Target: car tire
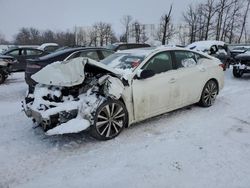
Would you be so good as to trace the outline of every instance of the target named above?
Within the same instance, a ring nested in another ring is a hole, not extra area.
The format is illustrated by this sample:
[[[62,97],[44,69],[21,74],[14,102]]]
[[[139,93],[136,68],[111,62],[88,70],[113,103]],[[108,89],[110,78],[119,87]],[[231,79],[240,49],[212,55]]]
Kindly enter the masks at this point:
[[[200,106],[205,107],[209,107],[213,105],[215,101],[216,97],[218,93],[218,85],[215,80],[209,80],[205,85],[203,89],[199,103]]]
[[[233,68],[233,73],[234,77],[238,78],[242,77],[243,73],[243,70],[235,68]]]
[[[5,81],[7,77],[6,73],[2,70],[0,70],[0,84],[4,83],[4,81]]]
[[[90,128],[90,135],[99,140],[108,140],[114,138],[119,135],[126,125],[127,125],[128,121],[128,114],[127,110],[125,106],[122,102],[118,100],[109,99],[104,102],[98,107],[94,116],[94,122],[92,126]]]

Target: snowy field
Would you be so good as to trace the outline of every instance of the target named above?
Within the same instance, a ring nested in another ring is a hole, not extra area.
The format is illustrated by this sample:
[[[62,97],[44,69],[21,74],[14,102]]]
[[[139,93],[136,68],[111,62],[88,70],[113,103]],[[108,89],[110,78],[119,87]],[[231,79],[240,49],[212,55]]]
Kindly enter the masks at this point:
[[[0,126],[1,130],[0,143],[0,188],[15,187],[33,188],[52,187],[119,187],[123,188],[134,187],[143,188],[147,187],[186,188],[250,188],[250,76],[246,75],[241,79],[234,79],[230,70],[225,75],[225,87],[218,97],[215,105],[209,108],[202,108],[195,105],[172,112],[135,125],[125,130],[115,139],[104,142],[97,141],[84,133],[61,136],[47,137],[39,128],[33,129],[31,120],[27,118],[21,110],[21,101],[25,95],[27,87],[25,83],[23,73],[13,74],[0,88]]]

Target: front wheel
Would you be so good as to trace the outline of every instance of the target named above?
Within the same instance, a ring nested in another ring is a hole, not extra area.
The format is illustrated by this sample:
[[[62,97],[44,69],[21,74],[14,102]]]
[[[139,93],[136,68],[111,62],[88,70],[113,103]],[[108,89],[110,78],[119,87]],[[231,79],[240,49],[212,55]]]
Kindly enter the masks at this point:
[[[202,92],[200,101],[199,102],[200,105],[204,107],[209,107],[213,105],[215,101],[216,97],[218,93],[218,87],[217,83],[213,80],[209,80],[205,85]]]
[[[90,131],[91,135],[95,138],[99,140],[108,140],[113,138],[119,135],[128,122],[128,113],[126,108],[124,104],[118,100],[108,99],[108,100],[101,104],[97,109],[94,118],[94,124],[91,126]]]
[[[233,73],[234,77],[238,78],[242,77],[243,73],[243,70],[239,69],[238,69],[234,67],[233,69]]]
[[[7,75],[3,70],[0,70],[0,84],[4,83],[5,79],[6,81]]]

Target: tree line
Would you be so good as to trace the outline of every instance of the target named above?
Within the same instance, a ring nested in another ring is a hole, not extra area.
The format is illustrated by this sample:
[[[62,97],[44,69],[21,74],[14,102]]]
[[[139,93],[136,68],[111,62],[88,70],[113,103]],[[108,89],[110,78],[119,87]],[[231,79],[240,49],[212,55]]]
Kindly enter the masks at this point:
[[[247,19],[249,16],[250,0],[206,0],[197,4],[192,3],[183,11],[182,16],[183,20],[181,24],[175,24],[171,14],[175,8],[171,5],[168,11],[159,18],[159,23],[155,24],[154,33],[149,35],[146,30],[147,25],[142,23],[130,15],[123,16],[120,21],[124,32],[119,36],[116,35],[111,24],[103,22],[94,23],[91,27],[75,27],[74,31],[64,31],[56,32],[49,30],[41,31],[35,28],[21,28],[17,34],[15,35],[13,43],[22,45],[26,44],[33,45],[37,45],[49,42],[54,42],[64,46],[73,46],[77,45],[82,46],[102,46],[116,42],[126,42],[146,43],[150,37],[164,45],[169,43],[172,40],[178,38],[179,44],[186,45],[186,44],[201,40],[219,40],[232,43],[250,42],[250,32],[247,28]],[[0,44],[9,43],[9,42],[5,40],[4,36],[0,34]]]
[[[187,34],[188,42],[191,43],[198,40],[206,40],[211,39],[225,41],[231,43],[249,42],[249,32],[246,26],[249,12],[250,0],[206,0],[205,2],[196,4],[190,4],[187,9],[183,14],[184,22],[188,29],[188,33],[180,33],[183,34]],[[181,36],[180,38],[184,38],[186,36]]]

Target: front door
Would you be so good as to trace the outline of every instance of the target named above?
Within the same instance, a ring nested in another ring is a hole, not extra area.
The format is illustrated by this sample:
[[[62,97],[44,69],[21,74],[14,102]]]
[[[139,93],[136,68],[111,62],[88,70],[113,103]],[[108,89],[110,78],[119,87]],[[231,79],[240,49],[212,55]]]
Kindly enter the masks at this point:
[[[142,70],[150,70],[154,71],[155,75],[149,78],[145,79],[134,79],[132,85],[135,121],[141,120],[158,115],[173,109],[180,94],[178,85],[178,81],[176,79],[176,72],[173,68],[173,66],[170,52],[160,52],[150,59],[142,68]]]

